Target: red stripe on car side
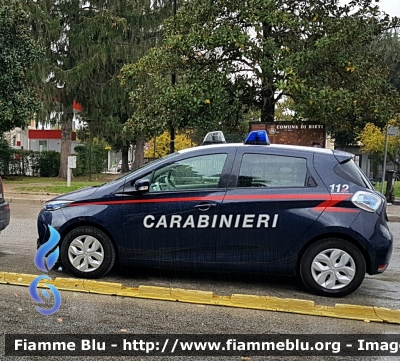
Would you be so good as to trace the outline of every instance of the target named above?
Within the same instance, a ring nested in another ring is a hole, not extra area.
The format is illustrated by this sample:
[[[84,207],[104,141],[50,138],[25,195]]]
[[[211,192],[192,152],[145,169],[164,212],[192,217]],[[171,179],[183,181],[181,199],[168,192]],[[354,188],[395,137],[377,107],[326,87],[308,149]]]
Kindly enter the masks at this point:
[[[328,212],[334,212],[351,213],[359,213],[360,211],[360,209],[352,208],[334,207],[328,207],[323,211]]]
[[[97,205],[111,205],[126,204],[149,203],[186,202],[195,201],[205,201],[234,200],[263,199],[270,200],[268,199],[274,200],[278,199],[285,200],[297,200],[299,199],[303,200],[314,199],[326,199],[330,195],[322,194],[275,194],[271,195],[239,195],[217,196],[192,197],[170,198],[165,198],[133,200],[125,200],[103,201],[84,202],[78,203],[72,203],[67,206]],[[330,197],[326,200],[330,202]],[[322,202],[324,203],[327,201]]]
[[[328,208],[333,207],[338,204],[338,203],[351,197],[351,194],[332,194],[330,198],[330,199],[327,200],[321,203],[312,209],[317,210],[321,208]]]

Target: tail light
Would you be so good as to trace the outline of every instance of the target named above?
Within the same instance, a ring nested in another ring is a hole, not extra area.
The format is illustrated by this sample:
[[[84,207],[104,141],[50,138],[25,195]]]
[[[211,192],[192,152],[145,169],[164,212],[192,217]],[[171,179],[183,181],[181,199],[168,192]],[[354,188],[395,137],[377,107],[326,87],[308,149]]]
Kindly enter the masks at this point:
[[[381,205],[383,201],[382,200],[379,196],[369,192],[361,191],[357,191],[353,196],[351,200],[352,200],[353,204],[354,204],[358,207],[369,212],[374,212],[378,210]]]

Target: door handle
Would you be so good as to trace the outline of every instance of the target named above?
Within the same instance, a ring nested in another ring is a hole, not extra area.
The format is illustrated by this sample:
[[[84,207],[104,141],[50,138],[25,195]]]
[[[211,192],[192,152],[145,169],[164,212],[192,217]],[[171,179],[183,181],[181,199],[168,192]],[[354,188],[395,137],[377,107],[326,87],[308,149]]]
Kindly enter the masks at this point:
[[[217,205],[214,203],[202,203],[204,204],[199,204],[193,207],[200,210],[201,211],[206,211],[210,209],[211,207],[215,207]]]

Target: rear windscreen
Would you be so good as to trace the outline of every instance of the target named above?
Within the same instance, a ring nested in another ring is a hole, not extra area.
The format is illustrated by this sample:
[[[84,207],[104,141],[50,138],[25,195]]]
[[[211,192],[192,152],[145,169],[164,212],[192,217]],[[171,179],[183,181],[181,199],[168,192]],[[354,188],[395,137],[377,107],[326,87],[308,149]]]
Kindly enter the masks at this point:
[[[335,173],[341,177],[359,185],[365,187],[369,189],[373,189],[373,187],[368,179],[360,168],[356,165],[352,159],[345,162],[337,164],[334,169]]]

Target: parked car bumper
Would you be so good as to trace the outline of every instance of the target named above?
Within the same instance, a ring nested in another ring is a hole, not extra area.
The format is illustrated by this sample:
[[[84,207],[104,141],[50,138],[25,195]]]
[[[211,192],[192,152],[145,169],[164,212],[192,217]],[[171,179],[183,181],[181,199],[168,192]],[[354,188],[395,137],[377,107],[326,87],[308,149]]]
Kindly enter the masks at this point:
[[[1,203],[0,204],[0,231],[4,230],[9,224],[10,220],[10,210],[9,205],[7,202],[3,202]]]

